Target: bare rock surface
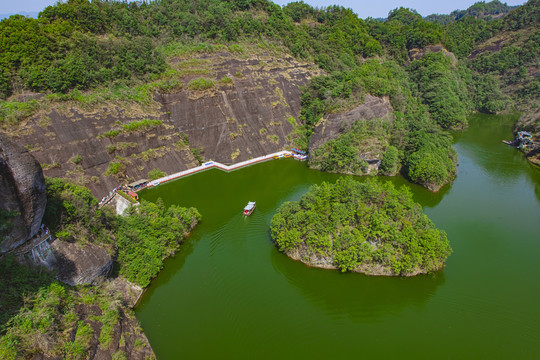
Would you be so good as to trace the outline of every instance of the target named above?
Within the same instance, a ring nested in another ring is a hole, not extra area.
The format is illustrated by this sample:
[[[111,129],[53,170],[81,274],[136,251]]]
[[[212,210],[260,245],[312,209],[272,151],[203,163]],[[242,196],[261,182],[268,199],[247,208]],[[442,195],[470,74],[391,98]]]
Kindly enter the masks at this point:
[[[169,175],[199,165],[200,161],[215,160],[224,163],[234,163],[280,150],[292,144],[292,134],[299,123],[301,85],[306,85],[310,78],[321,73],[313,64],[301,63],[284,55],[259,54],[234,56],[226,51],[214,54],[202,54],[197,58],[173,59],[171,64],[186,74],[179,78],[185,86],[173,93],[154,93],[152,101],[146,105],[127,100],[111,101],[88,106],[75,101],[55,102],[6,134],[13,140],[26,146],[42,165],[46,176],[67,178],[88,188],[99,199],[116,187],[148,176],[149,171],[157,168]],[[134,131],[121,131],[112,137],[110,130],[122,130],[123,126],[142,119],[161,120],[161,125]],[[201,77],[213,79],[215,86],[206,90],[194,90],[188,83]],[[112,163],[120,163],[114,171],[110,171]]]
[[[310,77],[318,73],[308,65],[299,63],[290,58],[275,59],[266,58],[245,60],[225,59],[213,67],[217,78],[231,76],[232,85],[197,94],[187,90],[174,94],[162,94],[162,102],[166,110],[170,115],[170,121],[179,131],[188,135],[190,145],[200,150],[206,160],[213,160],[228,164],[234,163],[281,150],[292,143],[290,136],[296,127],[301,107],[300,97],[301,93],[300,86],[306,85]],[[238,76],[230,75],[242,73]]]
[[[47,176],[68,178],[81,185],[88,187],[96,197],[100,198],[119,185],[147,177],[150,170],[157,168],[169,174],[198,164],[189,148],[182,143],[179,133],[163,119],[154,113],[131,113],[119,108],[105,109],[95,112],[84,112],[79,109],[67,108],[69,109],[52,109],[46,114],[42,114],[31,119],[11,137],[17,141],[26,144],[36,158],[40,161]],[[163,124],[139,131],[122,132],[115,136],[106,136],[108,131],[122,129],[123,125],[144,119],[161,120]],[[112,161],[122,165],[115,174],[107,172]]]
[[[71,286],[91,284],[99,277],[108,275],[112,269],[113,261],[106,248],[92,244],[85,244],[71,243],[56,239],[51,243],[57,262],[56,267],[58,271],[57,279]]]
[[[329,141],[337,138],[342,134],[356,121],[369,121],[379,119],[386,121],[390,121],[393,117],[393,111],[388,98],[379,98],[366,94],[364,103],[345,113],[332,114],[327,117],[322,119],[316,126],[310,140],[309,151],[312,152]]]
[[[41,167],[34,157],[25,148],[11,140],[6,136],[0,133],[0,208],[5,211],[9,211],[18,214],[10,220],[11,225],[3,239],[0,238],[0,253],[8,251],[22,244],[33,237],[39,230],[46,205],[46,196],[44,176]]]
[[[422,49],[416,48],[409,50],[409,58],[412,60],[418,60],[422,58],[428,54],[437,52],[441,52],[452,61],[453,65],[457,63],[457,59],[455,55],[444,48],[440,43],[436,45],[430,45],[423,48]]]

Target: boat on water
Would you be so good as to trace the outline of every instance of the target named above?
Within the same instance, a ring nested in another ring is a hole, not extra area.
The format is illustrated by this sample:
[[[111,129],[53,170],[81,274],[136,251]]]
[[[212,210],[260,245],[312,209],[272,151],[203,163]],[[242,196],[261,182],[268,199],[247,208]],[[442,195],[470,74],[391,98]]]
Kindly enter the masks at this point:
[[[244,216],[248,216],[252,214],[252,213],[255,209],[256,205],[256,202],[248,202],[248,203],[244,208],[243,214]]]

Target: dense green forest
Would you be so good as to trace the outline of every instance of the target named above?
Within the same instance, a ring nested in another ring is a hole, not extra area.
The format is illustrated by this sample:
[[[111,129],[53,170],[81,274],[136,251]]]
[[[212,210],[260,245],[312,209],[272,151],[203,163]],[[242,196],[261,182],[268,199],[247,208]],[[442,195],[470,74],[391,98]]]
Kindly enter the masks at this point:
[[[468,113],[475,111],[490,113],[513,109],[518,98],[521,105],[528,106],[539,96],[540,86],[536,77],[538,53],[538,0],[529,1],[526,5],[513,10],[497,1],[476,4],[464,12],[452,14],[453,19],[440,21],[432,17],[424,19],[414,10],[403,8],[392,10],[385,21],[360,18],[349,9],[338,6],[315,8],[300,1],[281,7],[267,0],[220,1],[214,0],[167,0],[133,3],[110,1],[69,0],[46,8],[37,19],[13,16],[0,22],[1,39],[0,48],[0,99],[25,91],[60,93],[105,87],[138,86],[164,79],[158,86],[144,88],[143,92],[163,91],[183,85],[168,72],[167,56],[186,45],[199,52],[211,51],[213,44],[236,44],[244,42],[273,42],[285,47],[296,58],[315,62],[326,74],[311,80],[302,97],[301,127],[297,129],[296,144],[306,150],[314,126],[324,114],[345,110],[363,101],[363,95],[389,96],[396,113],[396,125],[388,130],[387,143],[399,150],[399,169],[413,181],[436,188],[452,179],[455,173],[455,156],[447,140],[446,130],[466,127]],[[36,102],[1,101],[0,115],[12,124],[40,108]],[[501,51],[485,51],[475,54],[473,50],[488,39],[523,29],[516,43],[503,46]],[[440,43],[456,56],[440,51],[411,61],[408,51]],[[419,157],[436,148],[431,164],[421,164],[422,171],[417,170]],[[508,14],[495,20],[489,15]]]
[[[449,14],[433,14],[426,17],[425,20],[432,22],[437,22],[443,24],[447,24],[467,17],[482,18],[489,20],[505,15],[511,10],[516,8],[519,6],[510,6],[497,0],[495,0],[487,3],[483,2],[478,2],[471,6],[465,10],[456,10]]]
[[[324,183],[313,186],[298,202],[285,202],[271,220],[271,234],[279,249],[289,255],[310,265],[321,266],[333,265],[344,271],[359,271],[371,274],[400,275],[409,275],[437,270],[442,267],[451,250],[445,233],[435,228],[433,224],[422,211],[421,206],[413,202],[410,192],[406,188],[396,189],[391,183],[381,184],[374,182],[359,183],[349,178],[342,178],[335,184]]]

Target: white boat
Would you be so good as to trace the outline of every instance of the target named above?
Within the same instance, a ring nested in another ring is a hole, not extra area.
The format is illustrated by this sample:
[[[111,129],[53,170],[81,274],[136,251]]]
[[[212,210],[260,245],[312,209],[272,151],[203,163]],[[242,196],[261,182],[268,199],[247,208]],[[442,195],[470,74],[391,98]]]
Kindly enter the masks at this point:
[[[256,205],[256,202],[248,202],[248,203],[244,208],[243,214],[244,216],[248,216],[252,214],[252,213],[255,209]]]

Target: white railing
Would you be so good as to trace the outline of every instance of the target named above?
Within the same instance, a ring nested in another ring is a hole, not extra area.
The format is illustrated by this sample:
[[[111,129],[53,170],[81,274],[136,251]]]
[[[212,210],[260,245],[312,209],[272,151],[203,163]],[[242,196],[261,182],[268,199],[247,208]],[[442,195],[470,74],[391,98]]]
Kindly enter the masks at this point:
[[[201,171],[207,170],[215,167],[216,168],[226,171],[230,171],[238,169],[242,167],[247,166],[263,161],[269,160],[275,157],[280,158],[286,156],[293,156],[293,152],[286,150],[251,159],[231,165],[225,165],[221,163],[214,161],[208,161],[197,167],[186,170],[173,174],[154,180],[148,183],[147,187],[156,186],[165,182],[173,180]]]

